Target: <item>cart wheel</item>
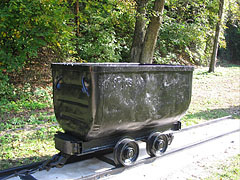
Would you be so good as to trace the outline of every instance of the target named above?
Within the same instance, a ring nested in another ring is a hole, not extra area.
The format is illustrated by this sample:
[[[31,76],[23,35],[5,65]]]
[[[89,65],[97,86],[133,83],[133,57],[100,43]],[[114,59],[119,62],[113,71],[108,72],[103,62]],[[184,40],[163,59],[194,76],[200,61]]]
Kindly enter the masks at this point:
[[[113,154],[114,158],[114,161],[117,166],[130,166],[134,164],[138,157],[139,153],[139,147],[137,143],[134,140],[127,138],[121,140],[115,145]]]
[[[168,146],[168,139],[166,135],[164,134],[159,133],[161,132],[154,132],[156,133],[152,133],[147,140],[146,147],[147,153],[152,157],[154,157],[159,156],[165,152]]]

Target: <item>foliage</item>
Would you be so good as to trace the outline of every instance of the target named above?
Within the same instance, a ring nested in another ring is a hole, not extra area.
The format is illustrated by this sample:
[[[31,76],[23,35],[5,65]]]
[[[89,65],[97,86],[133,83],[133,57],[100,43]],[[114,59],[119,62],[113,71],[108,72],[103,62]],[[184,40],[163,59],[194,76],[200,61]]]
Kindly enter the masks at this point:
[[[158,42],[158,47],[157,51],[159,55],[156,59],[157,62],[169,63],[169,62],[173,63],[184,64],[196,64],[198,65],[207,63],[207,59],[204,59],[205,53],[204,51],[206,47],[206,35],[202,29],[203,29],[198,23],[192,24],[184,23],[180,23],[176,22],[176,20],[172,18],[166,17],[165,21],[160,30],[160,36]]]
[[[37,57],[38,48],[45,46],[49,46],[59,52],[66,52],[66,49],[69,45],[71,34],[71,26],[67,25],[69,17],[67,5],[65,1],[51,0],[5,0],[0,2],[0,80],[1,84],[0,89],[0,95],[2,96],[8,92],[4,89],[9,87],[7,74],[11,72],[17,72],[34,57]]]
[[[129,52],[132,41],[136,13],[135,4],[136,0],[94,0],[90,1],[86,0],[2,0],[0,3],[0,99],[13,99],[18,97],[14,93],[15,87],[9,83],[9,73],[16,73],[25,65],[35,61],[38,57],[40,48],[47,47],[52,49],[60,55],[57,61],[81,62],[123,62],[129,60],[130,52]],[[190,64],[203,65],[207,65],[212,49],[212,43],[217,16],[218,8],[218,0],[195,0],[191,1],[179,0],[168,0],[165,5],[164,20],[160,30],[155,56],[155,63]],[[239,57],[239,20],[240,16],[239,12],[239,3],[235,0],[228,0],[227,7],[227,21],[226,32],[226,43],[224,43],[224,37],[221,38],[221,45],[226,44],[228,49],[233,49],[225,52],[227,54],[233,54],[234,49],[237,51],[235,57]],[[147,18],[154,14],[152,10],[153,1],[149,1],[147,8]],[[79,11],[76,11],[75,5],[79,1]]]
[[[7,75],[2,72],[2,69],[0,69],[0,100],[2,100],[8,98],[10,96],[12,96],[12,89],[14,89],[13,85],[10,85],[8,82],[9,79]]]
[[[220,56],[226,60],[230,61],[231,62],[239,64],[240,62],[240,3],[235,0],[229,0],[228,5],[226,9],[227,13],[226,20],[225,32],[224,33],[226,41],[226,47],[221,49],[220,50]]]
[[[34,110],[39,109],[48,108],[52,106],[52,88],[48,88],[42,89],[44,88],[37,88],[33,91],[31,88],[30,84],[26,84],[24,87],[20,88],[14,88],[13,87],[11,96],[7,99],[6,98],[2,98],[0,102],[0,113],[2,114],[7,113],[12,111],[17,112],[23,112],[27,110]]]
[[[156,54],[156,61],[160,63],[168,63],[187,64],[206,65],[211,52],[212,40],[214,34],[215,24],[217,20],[218,4],[218,0],[211,1],[195,0],[191,1],[177,0],[171,0],[167,2],[165,15],[163,24],[160,30],[159,37]]]
[[[226,24],[227,28],[225,32],[226,46],[227,47],[220,52],[223,54],[224,52],[224,55],[222,55],[226,60],[228,60],[234,63],[240,63],[240,20],[237,24],[237,22],[233,24],[229,22]]]
[[[124,1],[120,2],[113,0],[92,1],[82,0],[79,13],[77,16],[79,17],[79,28],[80,33],[79,37],[75,38],[76,51],[73,52],[76,57],[88,62],[119,62],[124,58],[128,56],[129,47],[131,43],[131,36],[133,28],[133,23],[134,17],[131,12],[132,4]]]
[[[79,0],[80,6],[80,10],[78,14],[74,11],[76,0],[71,1],[47,0],[5,0],[0,2],[0,83],[0,94],[1,98],[8,98],[13,96],[14,87],[9,82],[9,73],[17,73],[24,66],[38,57],[38,50],[43,47],[49,47],[59,54],[59,62],[61,58],[65,61],[96,62],[113,62],[126,61],[131,41],[134,24],[134,11],[132,2],[128,1],[106,0],[96,1]],[[79,36],[76,36],[75,31],[79,25]],[[78,22],[73,21],[77,16]]]

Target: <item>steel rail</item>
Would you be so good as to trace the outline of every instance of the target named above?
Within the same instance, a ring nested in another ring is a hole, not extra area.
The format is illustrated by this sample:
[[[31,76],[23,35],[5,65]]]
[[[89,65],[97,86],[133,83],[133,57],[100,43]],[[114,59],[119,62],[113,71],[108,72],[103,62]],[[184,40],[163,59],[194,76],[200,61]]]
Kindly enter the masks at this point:
[[[221,134],[217,136],[211,137],[204,140],[203,140],[178,148],[172,150],[164,153],[162,156],[158,157],[151,157],[141,160],[137,161],[133,166],[139,165],[144,163],[144,164],[153,162],[154,160],[183,150],[189,148],[193,147],[212,140],[240,131],[240,129],[236,130]],[[39,162],[31,164],[16,167],[7,169],[0,171],[0,180],[5,179],[16,176],[17,173],[23,171],[21,172],[26,172],[29,170],[34,170],[35,173],[36,171],[37,166],[38,167],[46,161],[41,161],[43,162]],[[103,154],[106,154],[106,152],[101,152],[97,153],[89,154],[82,156],[73,158],[69,160],[66,164],[68,164],[91,158],[91,157],[95,157],[112,165],[114,165],[113,161],[110,159],[104,157]],[[81,179],[92,179],[104,177],[109,174],[112,175],[125,170],[127,168],[131,168],[131,166],[127,166],[129,167],[115,167],[106,171],[93,175],[88,176]],[[178,133],[205,126],[212,124],[229,119],[233,116],[226,116],[224,117],[212,120],[202,123],[194,125],[184,128],[179,131],[173,132],[173,134]]]
[[[11,176],[15,177],[13,175],[17,172],[19,172],[23,170],[26,170],[35,168],[39,166],[45,162],[46,161],[42,161],[40,162],[34,163],[21,166],[11,168],[2,170],[0,172],[0,180],[8,178],[11,178]]]
[[[228,116],[227,116],[211,120],[201,123],[190,126],[184,128],[179,130],[180,131],[173,132],[173,134],[179,133],[193,129],[209,125],[222,121],[227,120],[233,117],[230,115]]]
[[[220,134],[219,135],[210,137],[203,140],[198,141],[184,146],[179,148],[177,148],[165,153],[162,155],[158,157],[152,157],[146,158],[142,160],[137,161],[134,165],[126,167],[115,167],[105,171],[91,175],[81,178],[79,179],[84,180],[93,180],[102,178],[107,177],[111,175],[115,175],[116,174],[124,171],[125,169],[137,166],[143,164],[147,164],[151,163],[157,159],[164,158],[162,157],[168,156],[175,153],[200,145],[222,137],[225,136],[238,132],[240,132],[240,129],[235,129],[235,130]]]
[[[21,175],[23,171],[27,172],[33,170],[36,172],[38,167],[39,167],[43,164],[51,159],[50,157],[49,159],[48,159],[44,161],[33,163],[21,166],[13,167],[14,168],[5,169],[0,171],[0,180],[3,180],[8,179],[12,177],[16,177],[16,175],[20,173]],[[95,156],[99,156],[103,154],[106,154],[112,152],[109,150],[103,150],[105,151],[101,151],[90,154],[88,154],[81,156],[74,156],[70,157],[66,164],[70,164],[76,162],[82,161],[88,159],[89,159]],[[21,178],[24,179],[24,177]],[[33,173],[28,173],[31,174]]]

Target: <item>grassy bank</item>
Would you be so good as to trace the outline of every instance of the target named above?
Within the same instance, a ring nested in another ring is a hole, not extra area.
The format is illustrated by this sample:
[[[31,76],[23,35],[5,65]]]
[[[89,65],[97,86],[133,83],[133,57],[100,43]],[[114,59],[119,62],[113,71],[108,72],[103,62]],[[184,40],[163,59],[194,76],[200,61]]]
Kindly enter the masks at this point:
[[[235,118],[240,119],[240,84],[239,80],[240,74],[240,66],[234,66],[236,65],[230,66],[226,67],[218,67],[214,73],[208,73],[208,68],[199,68],[195,69],[193,79],[193,83],[192,100],[189,108],[186,114],[182,119],[183,125],[186,126],[198,123],[212,119],[220,118],[221,117],[231,115]]]
[[[209,177],[205,179],[208,180],[239,180],[240,174],[240,154],[239,154],[236,156],[231,158],[226,161],[222,162],[218,162],[215,166],[212,171],[212,175]]]
[[[2,100],[0,103],[0,169],[3,169],[28,163],[43,160],[48,158],[57,152],[54,147],[53,136],[55,132],[61,130],[56,121],[53,110],[51,87],[45,88],[38,88],[33,91],[26,89],[20,99],[13,101]],[[227,67],[218,67],[215,73],[207,73],[208,68],[197,68],[194,72],[192,101],[188,111],[183,120],[183,126],[186,126],[221,117],[231,115],[235,118],[240,118],[240,114],[239,110],[240,106],[240,85],[239,81],[240,73],[240,66],[229,66]],[[17,89],[15,93],[19,93]]]
[[[30,88],[26,88],[20,89],[14,89],[20,96],[19,100],[12,101],[2,100],[0,103],[0,170],[7,168],[44,160],[48,158],[57,152],[54,147],[53,137],[56,131],[61,130],[57,123],[52,106],[52,91],[51,87],[44,88],[37,88],[32,92]]]

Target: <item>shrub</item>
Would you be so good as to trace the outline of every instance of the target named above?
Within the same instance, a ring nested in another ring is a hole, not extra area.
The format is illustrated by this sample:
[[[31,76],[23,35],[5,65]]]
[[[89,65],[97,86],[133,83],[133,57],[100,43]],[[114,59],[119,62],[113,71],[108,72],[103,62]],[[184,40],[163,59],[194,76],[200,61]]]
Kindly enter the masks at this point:
[[[5,90],[9,87],[7,74],[12,72],[16,72],[19,70],[34,57],[37,57],[37,52],[40,47],[48,46],[60,52],[65,53],[67,48],[69,48],[69,42],[72,35],[71,32],[71,27],[67,23],[70,17],[69,9],[67,7],[68,3],[64,1],[52,0],[4,0],[0,2],[0,74],[0,96],[9,92]]]

